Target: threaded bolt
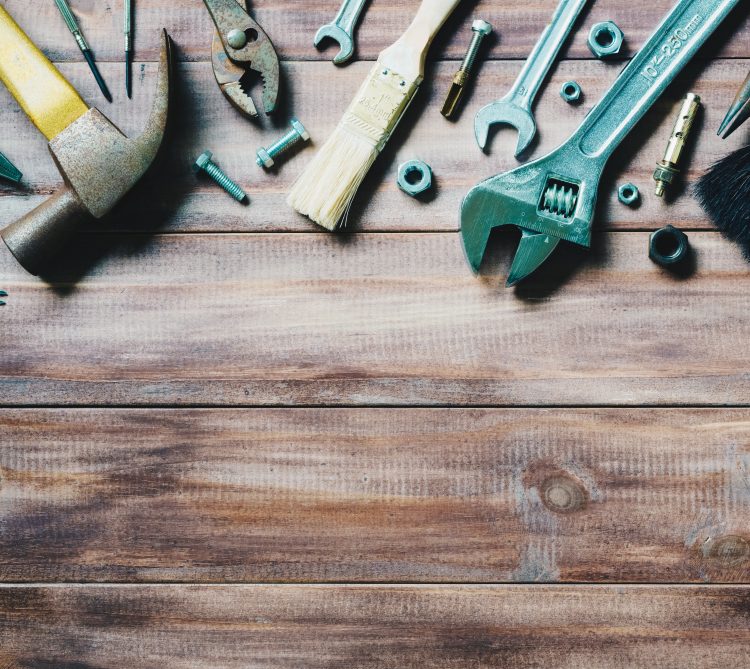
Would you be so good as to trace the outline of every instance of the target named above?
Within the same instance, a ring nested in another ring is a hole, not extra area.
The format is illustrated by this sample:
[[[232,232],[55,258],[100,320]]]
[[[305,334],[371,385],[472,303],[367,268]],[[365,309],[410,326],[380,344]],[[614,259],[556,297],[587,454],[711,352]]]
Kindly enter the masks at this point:
[[[199,156],[194,165],[195,173],[204,172],[212,179],[223,189],[239,202],[243,202],[247,199],[247,195],[242,188],[226,175],[212,160],[212,152],[206,151]]]
[[[275,159],[288,151],[294,146],[301,142],[307,142],[311,137],[302,124],[296,118],[291,120],[291,128],[287,133],[268,148],[260,147],[256,153],[257,157],[256,161],[258,165],[267,169],[272,167],[275,163]]]
[[[470,44],[460,69],[467,73],[471,73],[483,39],[493,30],[491,24],[483,20],[475,20],[472,25],[473,36]]]
[[[474,67],[475,63],[482,41],[492,30],[491,24],[483,20],[475,20],[472,25],[473,36],[466,54],[460,67],[454,76],[452,84],[441,111],[442,115],[449,119],[453,117],[457,109],[464,92],[465,86]]]

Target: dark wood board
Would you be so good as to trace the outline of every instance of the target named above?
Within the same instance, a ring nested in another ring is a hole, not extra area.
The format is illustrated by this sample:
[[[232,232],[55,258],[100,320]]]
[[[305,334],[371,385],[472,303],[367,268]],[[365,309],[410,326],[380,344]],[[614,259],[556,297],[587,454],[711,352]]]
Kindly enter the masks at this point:
[[[750,574],[750,414],[747,410],[460,410],[456,409],[266,410],[4,410],[0,418],[0,581],[205,582],[647,582],[744,583]]]
[[[0,588],[0,661],[6,669],[33,667],[63,669],[106,667],[200,669],[352,669],[433,669],[565,667],[659,667],[679,669],[720,669],[745,666],[750,659],[749,599],[748,587],[695,587],[553,586],[474,587],[272,586],[203,587],[197,586],[62,586]]]

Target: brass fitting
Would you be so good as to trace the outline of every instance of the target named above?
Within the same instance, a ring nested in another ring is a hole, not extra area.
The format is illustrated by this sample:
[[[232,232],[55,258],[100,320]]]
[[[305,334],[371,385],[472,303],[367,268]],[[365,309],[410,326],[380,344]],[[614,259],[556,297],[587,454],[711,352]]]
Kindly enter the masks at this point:
[[[680,108],[679,113],[671,133],[663,159],[659,162],[653,176],[656,182],[655,195],[662,197],[667,187],[671,186],[676,176],[680,171],[679,167],[687,140],[700,107],[700,97],[692,93],[688,93]]]

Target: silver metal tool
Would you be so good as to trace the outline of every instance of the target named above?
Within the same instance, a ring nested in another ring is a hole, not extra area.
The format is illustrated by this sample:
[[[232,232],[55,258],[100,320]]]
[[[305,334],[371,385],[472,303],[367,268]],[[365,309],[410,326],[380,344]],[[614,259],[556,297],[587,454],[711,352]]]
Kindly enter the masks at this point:
[[[7,157],[0,153],[0,177],[1,177],[15,183],[19,183],[22,177],[22,173]]]
[[[339,44],[340,50],[332,61],[337,65],[341,65],[347,62],[352,56],[354,52],[354,30],[367,0],[344,0],[337,14],[332,23],[322,26],[318,31],[314,39],[314,44],[317,48],[324,39],[330,38]]]
[[[461,235],[467,259],[474,271],[478,270],[484,255],[491,229],[503,225],[517,225],[522,234],[506,285],[514,285],[536,270],[549,256],[562,239],[588,248],[599,182],[604,165],[617,147],[734,7],[745,0],[680,0],[665,17],[637,54],[630,61],[601,100],[588,114],[581,125],[565,143],[547,156],[480,183],[467,194],[461,207]]]
[[[451,87],[444,103],[441,113],[444,117],[449,119],[453,117],[465,90],[467,82],[473,71],[480,48],[484,38],[492,32],[492,24],[480,19],[474,21],[472,25],[472,39],[465,56],[459,69],[454,76]]]
[[[495,124],[507,124],[515,127],[519,133],[515,153],[516,158],[522,154],[531,143],[536,133],[536,124],[531,109],[535,97],[552,64],[571,31],[577,19],[588,0],[561,0],[553,16],[550,24],[546,27],[527,60],[521,72],[508,93],[501,99],[487,105],[478,112],[475,119],[475,136],[480,148],[484,149],[487,143],[490,127]]]
[[[78,23],[67,1],[68,0],[54,0],[61,15],[69,30],[74,37],[104,97],[110,102],[112,102],[112,96],[95,62],[89,46],[82,33]]]

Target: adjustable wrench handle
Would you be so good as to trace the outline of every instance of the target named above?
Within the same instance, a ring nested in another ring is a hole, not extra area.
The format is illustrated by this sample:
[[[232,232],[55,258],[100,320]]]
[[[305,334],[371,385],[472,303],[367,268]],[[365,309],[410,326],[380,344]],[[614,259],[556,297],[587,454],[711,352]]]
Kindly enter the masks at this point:
[[[570,33],[577,19],[588,0],[562,0],[557,7],[549,25],[547,25],[526,61],[521,72],[504,99],[512,102],[525,110],[530,111],[535,97],[550,68]]]
[[[665,17],[637,54],[633,57],[601,100],[591,110],[580,127],[566,144],[576,146],[587,159],[599,159],[603,165],[619,144],[733,8],[744,0],[680,0]]]

